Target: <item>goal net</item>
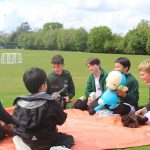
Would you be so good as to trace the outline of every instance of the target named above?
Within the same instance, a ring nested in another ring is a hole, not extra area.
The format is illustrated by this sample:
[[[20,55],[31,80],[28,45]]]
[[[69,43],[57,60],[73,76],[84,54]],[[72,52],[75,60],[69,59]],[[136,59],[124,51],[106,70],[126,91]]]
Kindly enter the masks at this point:
[[[21,53],[2,53],[1,58],[1,64],[9,64],[22,63],[22,57]]]

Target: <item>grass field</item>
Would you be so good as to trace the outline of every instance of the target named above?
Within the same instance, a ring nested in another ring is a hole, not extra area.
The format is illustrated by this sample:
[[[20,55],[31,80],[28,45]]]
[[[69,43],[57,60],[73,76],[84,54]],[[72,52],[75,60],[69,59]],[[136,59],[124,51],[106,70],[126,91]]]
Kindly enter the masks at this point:
[[[138,80],[140,85],[140,102],[139,100],[140,105],[142,105],[148,102],[148,86],[145,85],[139,78],[138,72],[137,69],[138,64],[145,59],[149,59],[149,56],[139,55],[131,55],[109,54],[103,54],[87,53],[75,52],[53,51],[46,51],[42,50],[38,51],[30,50],[0,50],[0,54],[5,53],[16,53],[18,52],[22,54],[23,59],[23,63],[21,64],[0,64],[0,93],[0,98],[3,102],[4,107],[12,106],[13,101],[16,96],[28,94],[28,93],[25,88],[22,81],[22,76],[25,70],[31,67],[38,67],[42,68],[46,71],[47,75],[51,70],[50,60],[53,55],[56,54],[60,54],[64,57],[65,61],[65,69],[69,70],[71,72],[75,85],[76,91],[76,95],[74,98],[76,99],[84,94],[86,83],[86,81],[89,75],[89,72],[85,64],[86,59],[93,56],[96,57],[100,58],[102,66],[102,68],[106,70],[108,72],[112,70],[113,69],[114,61],[117,58],[123,56],[129,58],[132,64],[130,71]]]
[[[86,83],[86,81],[89,75],[89,71],[86,67],[85,62],[88,58],[93,56],[96,57],[100,58],[102,66],[102,68],[106,70],[108,72],[112,70],[113,70],[114,61],[116,58],[124,56],[130,59],[132,65],[130,71],[134,76],[138,79],[140,87],[140,97],[139,104],[142,105],[147,104],[149,95],[148,90],[148,86],[146,85],[140,80],[137,69],[139,63],[145,59],[149,59],[150,58],[147,54],[147,56],[141,55],[132,55],[110,54],[102,54],[88,53],[74,52],[52,51],[46,51],[42,50],[38,51],[32,50],[0,50],[0,55],[3,53],[21,53],[23,58],[23,63],[21,64],[0,64],[0,98],[3,102],[3,105],[6,107],[12,106],[14,98],[21,95],[25,95],[28,94],[28,93],[23,84],[22,80],[22,76],[25,70],[31,67],[38,67],[42,68],[46,71],[47,75],[51,70],[50,60],[53,55],[56,54],[61,54],[65,59],[65,69],[69,70],[71,73],[75,84],[76,92],[76,96],[73,98],[76,99],[84,94]],[[144,146],[146,147],[142,147],[130,148],[133,149],[139,149],[139,150],[143,149],[145,150],[149,148],[148,146]]]

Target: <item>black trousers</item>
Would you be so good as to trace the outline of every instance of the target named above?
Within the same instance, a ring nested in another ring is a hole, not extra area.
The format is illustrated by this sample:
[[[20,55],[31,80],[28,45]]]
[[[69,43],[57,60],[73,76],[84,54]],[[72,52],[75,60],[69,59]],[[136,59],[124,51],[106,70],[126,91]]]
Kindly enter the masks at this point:
[[[89,110],[91,108],[96,108],[94,107],[98,106],[98,101],[96,100],[92,102],[90,106],[87,106],[87,100],[83,101],[82,102],[79,98],[74,105],[75,107],[75,109],[85,110]]]
[[[75,105],[74,103],[75,109],[79,109],[84,111],[85,109],[86,111],[88,106],[87,105],[87,100],[83,101],[82,102],[79,98],[75,103]]]
[[[116,108],[112,110],[113,112],[113,114],[120,114],[122,116],[127,114],[130,113],[131,109],[131,107],[125,103],[121,104],[119,104]],[[99,105],[97,100],[92,103],[88,108],[87,104],[87,101],[82,101],[79,99],[78,99],[75,104],[75,108],[77,109],[84,110],[89,110],[90,108],[94,108]],[[109,109],[109,106],[107,105],[104,106],[106,107],[104,108]]]
[[[120,104],[114,109],[113,110],[113,114],[120,114],[122,116],[130,113],[131,109],[131,106],[130,106],[125,103],[121,104]]]
[[[65,147],[70,149],[71,147],[74,143],[74,139],[72,135],[70,135],[63,133],[57,133],[60,134],[59,138],[55,139],[57,140],[46,139],[42,140],[44,139],[36,140],[32,141],[32,140],[23,139],[24,142],[30,147],[31,147],[32,150],[49,150],[51,147],[56,146],[65,146]]]

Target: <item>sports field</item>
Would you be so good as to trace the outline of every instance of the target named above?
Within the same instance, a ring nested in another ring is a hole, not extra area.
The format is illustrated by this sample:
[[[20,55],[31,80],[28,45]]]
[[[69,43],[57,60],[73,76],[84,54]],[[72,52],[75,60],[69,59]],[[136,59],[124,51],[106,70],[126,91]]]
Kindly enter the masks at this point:
[[[3,105],[6,107],[12,106],[14,98],[20,95],[24,95],[28,94],[28,93],[23,84],[22,77],[23,74],[25,70],[31,67],[38,67],[42,68],[46,71],[47,75],[51,70],[50,60],[53,55],[56,54],[60,54],[64,57],[65,61],[65,69],[69,70],[71,73],[75,84],[76,92],[76,96],[73,98],[76,99],[85,94],[84,93],[86,84],[86,81],[89,75],[89,72],[85,64],[87,58],[92,57],[97,57],[101,60],[102,68],[106,70],[108,72],[112,70],[113,70],[114,61],[116,58],[124,56],[130,59],[132,65],[131,66],[130,72],[138,79],[140,87],[140,97],[139,104],[142,105],[146,104],[148,101],[148,94],[149,96],[148,86],[146,85],[140,80],[137,69],[139,63],[145,59],[149,59],[149,55],[130,55],[110,54],[106,54],[86,53],[76,52],[52,51],[38,50],[40,51],[30,50],[0,50],[0,55],[3,53],[21,53],[23,58],[23,63],[21,64],[0,64],[0,98],[3,102]],[[149,146],[146,146],[142,147],[137,147],[132,149],[145,149],[143,150],[149,149]],[[128,150],[130,149],[129,147]]]
[[[52,56],[56,54],[60,54],[64,57],[65,61],[65,69],[69,70],[71,73],[75,84],[76,92],[76,96],[73,98],[76,99],[85,94],[84,93],[86,84],[86,81],[89,75],[89,72],[85,64],[87,58],[92,57],[98,57],[101,61],[102,68],[106,70],[108,72],[112,70],[113,69],[114,61],[116,58],[124,56],[130,59],[132,65],[131,66],[130,72],[138,79],[140,86],[140,102],[139,100],[140,105],[142,105],[148,102],[148,86],[146,85],[140,80],[137,69],[139,63],[145,59],[149,59],[149,55],[130,55],[110,54],[106,54],[86,53],[76,52],[52,51],[38,50],[40,51],[30,50],[0,50],[0,55],[3,53],[21,53],[23,58],[23,63],[19,64],[0,64],[0,98],[3,102],[4,107],[12,106],[13,101],[16,96],[29,94],[28,93],[23,84],[22,80],[22,76],[25,70],[31,67],[38,67],[42,68],[46,71],[47,75],[51,70],[50,60]]]

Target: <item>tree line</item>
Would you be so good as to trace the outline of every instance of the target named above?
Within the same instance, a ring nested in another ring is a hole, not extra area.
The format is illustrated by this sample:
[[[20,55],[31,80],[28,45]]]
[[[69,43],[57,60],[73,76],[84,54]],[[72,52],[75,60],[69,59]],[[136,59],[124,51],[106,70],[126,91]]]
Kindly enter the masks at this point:
[[[73,29],[75,28],[65,29],[62,23],[56,22],[45,23],[42,28],[35,31],[31,30],[30,26],[28,22],[24,22],[16,28],[16,31],[10,32],[12,33],[0,35],[0,48],[19,48],[35,50],[58,50],[87,52],[102,53],[112,53],[135,54],[139,54],[150,55],[150,21],[145,20],[141,20],[141,22],[134,29],[130,30],[123,36],[119,34],[112,32],[110,28],[106,26],[102,26],[94,27],[88,32],[83,28]]]

